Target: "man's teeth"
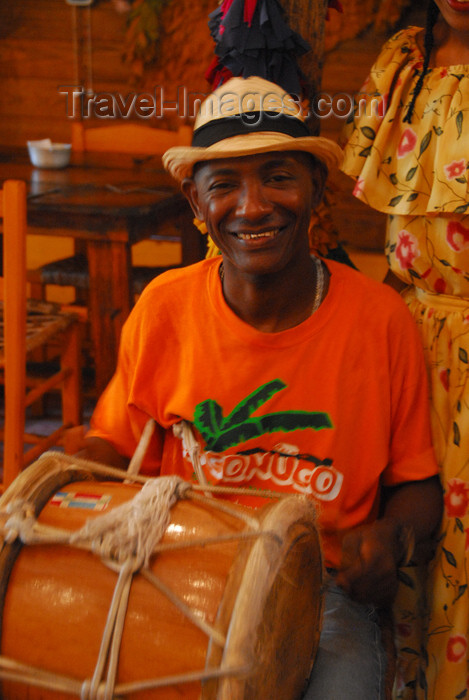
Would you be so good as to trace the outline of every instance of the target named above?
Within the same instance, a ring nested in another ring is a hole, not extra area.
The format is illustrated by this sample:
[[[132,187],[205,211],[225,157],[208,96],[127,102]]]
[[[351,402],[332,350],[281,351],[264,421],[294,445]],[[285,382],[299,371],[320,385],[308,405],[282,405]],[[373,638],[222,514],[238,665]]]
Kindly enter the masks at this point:
[[[263,238],[267,238],[275,236],[277,232],[277,229],[258,233],[237,233],[238,238],[243,240],[247,240]]]

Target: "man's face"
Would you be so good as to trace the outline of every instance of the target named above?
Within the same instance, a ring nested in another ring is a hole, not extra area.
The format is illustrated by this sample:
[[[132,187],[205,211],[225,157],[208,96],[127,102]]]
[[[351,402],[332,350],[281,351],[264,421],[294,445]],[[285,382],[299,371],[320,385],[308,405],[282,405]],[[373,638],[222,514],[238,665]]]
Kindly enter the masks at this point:
[[[323,176],[320,170],[314,167],[309,155],[298,152],[278,152],[249,156],[208,161],[197,166],[194,178],[183,183],[183,189],[191,204],[197,217],[205,221],[209,234],[222,253],[225,260],[241,271],[250,274],[264,274],[280,270],[298,255],[309,255],[308,233],[312,206],[321,198],[323,186]]]

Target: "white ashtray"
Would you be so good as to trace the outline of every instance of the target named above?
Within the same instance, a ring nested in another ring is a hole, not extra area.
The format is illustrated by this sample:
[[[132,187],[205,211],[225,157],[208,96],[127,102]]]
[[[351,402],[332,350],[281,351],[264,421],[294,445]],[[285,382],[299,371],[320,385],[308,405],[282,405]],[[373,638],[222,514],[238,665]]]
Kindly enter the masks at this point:
[[[44,168],[53,168],[57,169],[66,167],[70,163],[71,149],[71,144],[63,143],[53,143],[49,138],[35,141],[28,141],[27,143],[30,160],[35,167]]]

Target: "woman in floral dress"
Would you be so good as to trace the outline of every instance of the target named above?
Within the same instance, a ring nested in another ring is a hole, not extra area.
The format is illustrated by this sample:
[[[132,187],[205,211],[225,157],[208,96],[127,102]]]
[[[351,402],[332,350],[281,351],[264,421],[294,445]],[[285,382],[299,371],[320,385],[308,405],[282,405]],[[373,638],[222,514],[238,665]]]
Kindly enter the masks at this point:
[[[433,437],[445,495],[445,510],[437,552],[431,566],[428,583],[428,612],[424,639],[419,638],[419,624],[424,612],[416,606],[417,569],[403,571],[402,588],[407,590],[407,605],[401,591],[396,608],[399,656],[396,697],[446,700],[469,697],[469,246],[469,0],[430,0],[426,29],[411,27],[396,34],[385,44],[362,90],[370,96],[357,109],[346,130],[344,171],[356,179],[354,194],[369,205],[388,214],[386,250],[393,285],[400,289],[421,332],[431,381]]]

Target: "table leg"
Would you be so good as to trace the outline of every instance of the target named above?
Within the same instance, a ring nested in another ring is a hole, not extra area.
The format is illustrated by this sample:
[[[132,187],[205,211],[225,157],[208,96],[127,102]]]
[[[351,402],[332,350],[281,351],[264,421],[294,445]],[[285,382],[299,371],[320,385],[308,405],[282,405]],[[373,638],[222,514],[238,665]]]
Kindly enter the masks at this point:
[[[115,370],[119,343],[122,327],[130,311],[131,305],[130,275],[131,255],[127,234],[117,235],[115,237],[100,241],[87,241],[87,252],[90,284],[89,293],[89,315],[96,375],[95,384],[98,395],[102,392]]]

